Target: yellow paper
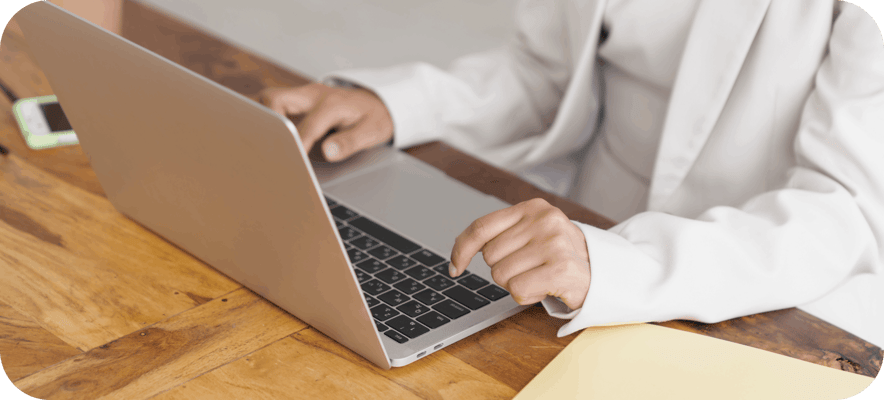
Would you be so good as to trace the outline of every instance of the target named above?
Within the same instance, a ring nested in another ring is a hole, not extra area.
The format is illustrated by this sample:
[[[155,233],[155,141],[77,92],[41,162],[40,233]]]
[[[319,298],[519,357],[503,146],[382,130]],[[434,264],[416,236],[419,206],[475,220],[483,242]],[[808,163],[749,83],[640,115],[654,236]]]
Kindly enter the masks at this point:
[[[707,399],[773,399],[828,400],[849,398],[861,392],[873,382],[872,378],[830,368],[742,345],[696,334],[648,324],[594,328],[586,329],[517,395],[516,399]]]

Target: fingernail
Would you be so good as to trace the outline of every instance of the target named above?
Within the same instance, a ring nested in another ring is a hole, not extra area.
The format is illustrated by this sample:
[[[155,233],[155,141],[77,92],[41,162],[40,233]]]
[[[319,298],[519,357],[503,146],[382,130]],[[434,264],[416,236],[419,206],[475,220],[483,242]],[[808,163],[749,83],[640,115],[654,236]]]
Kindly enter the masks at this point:
[[[456,272],[457,274],[457,270],[450,262],[449,267],[449,273],[451,277],[455,277]]]
[[[336,158],[339,152],[339,147],[336,143],[332,142],[328,142],[324,145],[325,149],[325,155],[326,159],[331,159]]]

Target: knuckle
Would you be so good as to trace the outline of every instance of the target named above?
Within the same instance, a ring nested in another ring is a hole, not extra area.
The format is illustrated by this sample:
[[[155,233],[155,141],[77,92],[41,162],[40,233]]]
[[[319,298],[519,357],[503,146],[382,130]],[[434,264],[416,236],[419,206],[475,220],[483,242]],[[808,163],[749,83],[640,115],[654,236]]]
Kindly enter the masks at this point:
[[[498,259],[495,257],[496,253],[493,250],[483,249],[482,254],[484,260],[487,265],[492,266],[497,263]]]
[[[532,207],[536,208],[540,208],[544,207],[549,206],[549,204],[545,199],[541,198],[534,198],[532,199],[527,201],[526,203]]]
[[[472,223],[470,225],[467,229],[469,236],[477,237],[482,236],[487,229],[487,223],[481,218],[476,220]]]
[[[521,276],[517,276],[512,278],[508,280],[508,286],[511,292],[516,295],[523,298],[526,293],[526,283],[527,283],[525,278]]]
[[[492,268],[491,275],[493,280],[498,284],[504,287],[508,286],[507,285],[507,281],[505,278],[506,278],[505,273],[502,268]]]

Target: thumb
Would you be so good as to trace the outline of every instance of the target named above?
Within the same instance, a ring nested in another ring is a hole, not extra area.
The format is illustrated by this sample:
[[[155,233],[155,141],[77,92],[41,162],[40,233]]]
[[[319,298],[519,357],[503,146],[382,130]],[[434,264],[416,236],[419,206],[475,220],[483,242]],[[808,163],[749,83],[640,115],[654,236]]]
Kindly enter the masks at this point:
[[[326,160],[333,162],[340,161],[350,157],[359,151],[387,142],[392,136],[392,130],[381,129],[375,124],[370,123],[369,121],[364,120],[349,128],[340,131],[331,135],[325,139],[322,145],[323,154]]]

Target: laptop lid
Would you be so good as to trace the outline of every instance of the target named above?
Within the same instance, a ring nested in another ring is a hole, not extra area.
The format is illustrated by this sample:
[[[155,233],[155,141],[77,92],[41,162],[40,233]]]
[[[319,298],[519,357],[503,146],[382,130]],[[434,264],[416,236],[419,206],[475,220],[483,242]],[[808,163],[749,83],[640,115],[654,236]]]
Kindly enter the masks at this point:
[[[16,17],[34,56],[45,73],[70,120],[109,200],[118,210],[386,370],[391,366],[310,165],[293,123],[261,105],[44,1],[26,6]]]

